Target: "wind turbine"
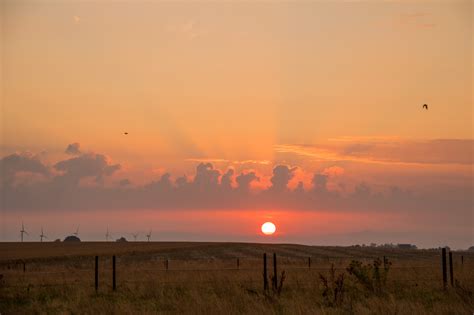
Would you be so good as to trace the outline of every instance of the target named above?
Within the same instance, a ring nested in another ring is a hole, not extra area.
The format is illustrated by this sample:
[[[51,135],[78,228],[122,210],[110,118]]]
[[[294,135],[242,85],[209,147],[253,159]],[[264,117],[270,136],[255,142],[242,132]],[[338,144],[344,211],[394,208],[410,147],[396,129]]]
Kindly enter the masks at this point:
[[[25,234],[29,235],[27,231],[24,229],[24,225],[22,221],[22,227],[20,231],[21,235],[21,242],[23,242],[24,234]]]
[[[75,235],[77,237],[78,237],[79,231],[80,224],[79,226],[78,224],[76,231],[72,234]]]
[[[43,238],[47,238],[46,234],[45,236],[43,232],[43,227],[41,227],[41,229],[40,242],[43,242]]]
[[[150,230],[151,231],[147,234],[146,235],[146,236],[148,240],[149,243],[150,241],[152,231]]]
[[[135,243],[139,234],[138,233],[134,234],[132,232],[132,235],[134,239]]]
[[[106,239],[107,242],[109,239],[109,237],[112,237],[110,233],[109,232],[108,228],[107,226],[107,230],[105,235]]]

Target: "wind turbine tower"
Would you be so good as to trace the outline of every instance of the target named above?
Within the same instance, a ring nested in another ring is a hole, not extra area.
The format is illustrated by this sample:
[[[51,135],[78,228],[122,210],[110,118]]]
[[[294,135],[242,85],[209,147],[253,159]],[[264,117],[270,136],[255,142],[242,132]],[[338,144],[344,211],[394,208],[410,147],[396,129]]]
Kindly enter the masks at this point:
[[[46,234],[45,236],[43,232],[43,227],[41,227],[41,229],[40,242],[43,242],[43,238],[47,238]]]
[[[133,237],[135,242],[136,242],[138,236],[138,232],[137,234],[132,234]]]
[[[150,238],[151,238],[152,231],[150,229],[150,232],[146,235],[148,242],[150,242]]]
[[[78,237],[79,231],[79,226],[80,228],[79,224],[76,230],[73,234],[74,235],[77,237]]]
[[[22,223],[22,227],[20,231],[21,235],[21,242],[23,242],[24,236],[24,234],[29,235],[27,231],[25,230],[23,222]]]
[[[107,230],[105,235],[106,239],[107,242],[109,239],[109,237],[112,237],[110,233],[109,232],[108,228],[107,226]]]

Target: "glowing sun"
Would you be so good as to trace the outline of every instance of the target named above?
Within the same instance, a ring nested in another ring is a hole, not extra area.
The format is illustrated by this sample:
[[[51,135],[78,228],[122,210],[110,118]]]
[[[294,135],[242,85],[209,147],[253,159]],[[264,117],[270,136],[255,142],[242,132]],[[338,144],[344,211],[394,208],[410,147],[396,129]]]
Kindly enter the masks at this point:
[[[271,222],[265,222],[261,227],[261,229],[262,233],[266,235],[270,235],[274,234],[276,230],[276,225]]]

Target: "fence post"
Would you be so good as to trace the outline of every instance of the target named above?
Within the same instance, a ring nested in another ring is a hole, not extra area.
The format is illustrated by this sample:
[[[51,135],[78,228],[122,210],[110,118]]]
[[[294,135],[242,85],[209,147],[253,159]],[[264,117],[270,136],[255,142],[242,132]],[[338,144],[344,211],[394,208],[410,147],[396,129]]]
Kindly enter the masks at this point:
[[[277,290],[278,286],[277,275],[277,262],[276,253],[273,253],[273,273],[274,271],[273,286],[274,290]]]
[[[464,261],[464,257],[462,254],[461,259],[461,265],[463,265]]]
[[[267,256],[265,252],[263,255],[263,269],[264,287],[264,291],[266,291],[268,290],[268,286],[267,269]]]
[[[383,266],[385,270],[386,268],[386,256],[383,256]]]
[[[240,269],[240,261],[238,257],[237,260],[237,269]]]
[[[166,270],[170,269],[169,268],[169,260],[167,259],[166,258],[165,265]]]
[[[308,269],[311,269],[311,257],[308,257]]]
[[[449,264],[450,278],[451,286],[454,287],[454,283],[453,266],[453,260],[452,253],[450,250],[449,255]]]
[[[26,272],[26,263],[27,262],[23,261],[23,272]]]
[[[98,275],[98,271],[99,257],[97,256],[95,256],[95,289],[97,293],[98,289],[99,281]]]
[[[443,288],[446,289],[447,285],[447,279],[446,256],[446,248],[442,248],[442,270],[443,284]]]
[[[117,290],[116,289],[116,257],[117,256],[113,255],[112,260],[113,278],[112,276],[113,284],[113,291]]]

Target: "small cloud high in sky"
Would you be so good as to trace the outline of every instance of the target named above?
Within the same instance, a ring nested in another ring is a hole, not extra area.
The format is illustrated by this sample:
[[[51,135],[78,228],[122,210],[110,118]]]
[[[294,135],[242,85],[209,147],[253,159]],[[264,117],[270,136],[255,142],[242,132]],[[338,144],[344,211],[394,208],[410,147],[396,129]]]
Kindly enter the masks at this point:
[[[413,243],[426,247],[448,245],[459,248],[473,245],[473,178],[472,1],[336,1],[198,2],[71,2],[3,1],[0,15],[2,26],[0,176],[1,240],[17,240],[21,221],[34,233],[42,226],[58,238],[72,232],[79,223],[83,239],[100,239],[108,225],[115,235],[129,235],[154,229],[157,240],[190,240],[299,242],[308,244]],[[269,220],[277,224],[277,233],[270,238],[261,238],[260,224]]]

